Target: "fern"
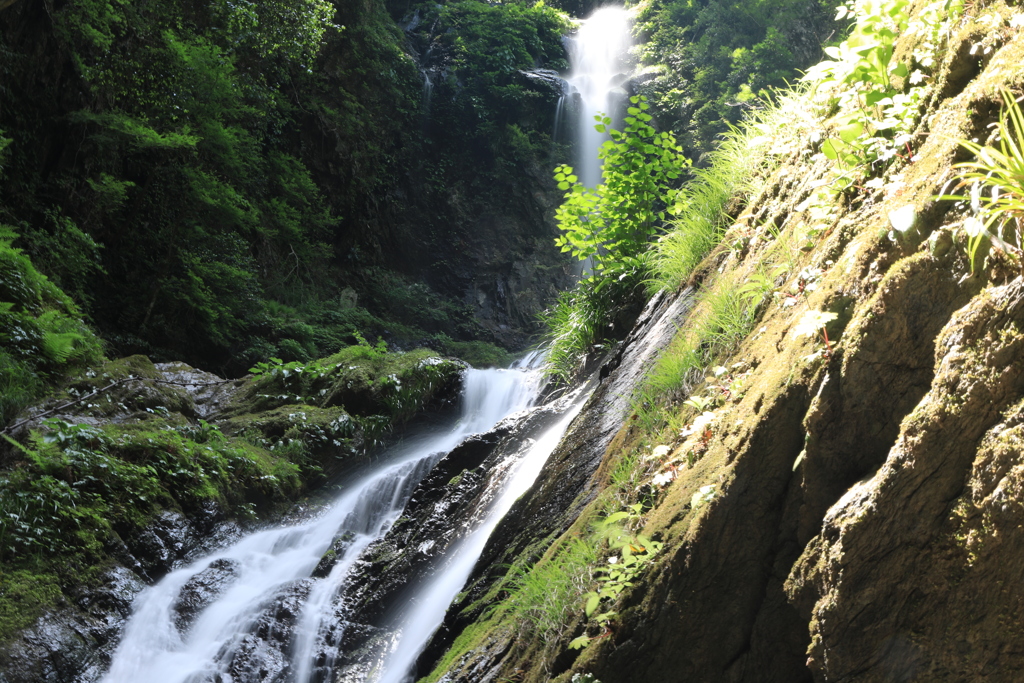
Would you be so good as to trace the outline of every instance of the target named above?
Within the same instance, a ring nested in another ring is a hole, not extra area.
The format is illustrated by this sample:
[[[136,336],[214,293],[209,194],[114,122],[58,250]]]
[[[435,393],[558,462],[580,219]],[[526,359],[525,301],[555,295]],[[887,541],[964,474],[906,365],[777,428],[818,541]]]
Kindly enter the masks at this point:
[[[57,310],[49,310],[40,315],[37,321],[42,333],[41,345],[43,352],[47,359],[56,364],[62,365],[81,354],[82,350],[78,348],[80,342],[84,342],[85,337],[78,332],[66,330],[70,323],[74,322]]]
[[[83,340],[83,336],[72,332],[59,333],[49,332],[45,332],[41,342],[43,351],[47,358],[55,363],[62,365],[66,363],[76,355],[76,343]]]

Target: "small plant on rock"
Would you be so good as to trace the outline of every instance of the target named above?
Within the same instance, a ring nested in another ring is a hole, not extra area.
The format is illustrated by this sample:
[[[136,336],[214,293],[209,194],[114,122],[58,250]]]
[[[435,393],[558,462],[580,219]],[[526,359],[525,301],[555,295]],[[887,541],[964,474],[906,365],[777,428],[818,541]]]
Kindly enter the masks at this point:
[[[968,140],[960,140],[958,144],[975,154],[975,160],[957,164],[956,188],[969,188],[969,195],[942,195],[938,198],[968,202],[973,214],[965,221],[964,230],[967,235],[967,249],[972,271],[977,273],[989,247],[997,247],[1022,264],[1021,240],[1022,236],[1021,218],[1024,214],[1024,116],[1017,100],[1010,91],[1004,90],[1001,95],[1004,103],[995,131],[994,144],[984,145]]]
[[[617,616],[617,612],[610,610],[599,612],[599,607],[606,601],[615,602],[625,589],[634,585],[633,581],[641,574],[644,568],[663,547],[663,543],[638,534],[634,535],[625,530],[624,522],[639,519],[643,506],[642,502],[629,506],[628,510],[613,513],[597,523],[595,530],[608,539],[609,548],[620,552],[608,558],[607,564],[593,571],[599,585],[598,589],[585,594],[585,616],[606,630],[611,621]],[[580,649],[589,644],[591,637],[584,635],[573,640],[568,646],[572,649]]]
[[[824,347],[805,357],[806,362],[810,362],[822,356],[827,359],[832,357],[832,349],[826,328],[827,324],[837,318],[836,313],[811,310],[805,313],[794,329],[794,335],[798,337],[806,336],[816,337],[820,334],[824,342]]]

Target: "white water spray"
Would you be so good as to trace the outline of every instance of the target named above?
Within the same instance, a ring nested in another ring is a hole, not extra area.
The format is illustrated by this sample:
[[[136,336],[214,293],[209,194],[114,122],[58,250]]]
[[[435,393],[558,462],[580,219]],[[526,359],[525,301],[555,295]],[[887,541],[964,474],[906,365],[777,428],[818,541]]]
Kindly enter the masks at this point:
[[[308,578],[335,538],[346,534],[352,539],[328,577],[318,581],[313,587],[298,626],[292,662],[293,680],[307,681],[317,632],[341,581],[364,548],[383,535],[401,513],[418,483],[443,454],[449,451],[470,434],[488,430],[503,418],[530,405],[538,392],[539,373],[495,370],[468,370],[465,381],[462,417],[454,430],[408,444],[385,455],[382,467],[345,487],[345,492],[318,518],[298,525],[256,532],[232,546],[171,573],[139,596],[103,683],[183,683],[196,680],[231,680],[225,671],[268,603],[284,588],[296,581]],[[234,583],[205,608],[184,634],[176,626],[176,606],[185,584],[216,562],[229,562],[234,571]]]
[[[577,33],[569,40],[570,73],[567,80],[580,97],[577,125],[579,159],[576,165],[576,173],[586,187],[595,187],[601,181],[601,163],[598,157],[598,149],[608,138],[607,134],[596,132],[594,116],[599,112],[615,118],[616,99],[626,96],[621,84],[628,78],[629,67],[627,63],[629,49],[632,45],[631,30],[632,18],[628,11],[618,6],[605,6],[594,11],[590,17],[583,21]]]
[[[442,622],[448,607],[465,585],[492,532],[517,499],[530,488],[570,423],[584,405],[587,396],[579,389],[576,395],[562,399],[567,407],[564,413],[535,440],[530,439],[520,447],[519,451],[499,466],[505,471],[494,473],[487,488],[500,491],[495,502],[479,525],[449,553],[443,566],[437,568],[432,579],[417,594],[411,607],[398,625],[390,654],[385,658],[382,673],[376,683],[411,683],[415,680],[412,670],[416,660]]]

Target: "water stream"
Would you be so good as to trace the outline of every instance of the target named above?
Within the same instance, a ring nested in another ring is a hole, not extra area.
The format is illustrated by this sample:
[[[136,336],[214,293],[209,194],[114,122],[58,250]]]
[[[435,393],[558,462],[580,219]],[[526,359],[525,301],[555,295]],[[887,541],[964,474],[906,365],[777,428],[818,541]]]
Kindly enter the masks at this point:
[[[419,591],[411,607],[397,625],[391,651],[384,661],[383,672],[377,683],[411,683],[414,679],[410,672],[418,656],[442,621],[446,610],[466,583],[492,532],[514,503],[535,481],[548,457],[557,445],[569,424],[583,406],[585,396],[580,392],[563,400],[565,408],[561,416],[535,439],[523,444],[517,456],[503,463],[504,471],[491,478],[489,486],[497,489],[494,503],[483,512],[484,518],[444,559],[443,564],[424,588]]]
[[[581,182],[588,187],[595,187],[601,180],[601,162],[598,156],[599,147],[608,139],[607,134],[596,132],[594,116],[600,113],[616,118],[616,110],[626,94],[622,87],[630,70],[628,63],[629,49],[632,44],[631,29],[632,19],[629,11],[620,6],[608,5],[596,10],[582,22],[577,32],[567,43],[571,68],[567,80],[579,97],[576,113],[578,154],[576,170]]]
[[[236,683],[228,669],[261,617],[289,586],[310,584],[308,591],[293,592],[302,600],[292,633],[286,661],[268,680],[302,683],[330,679],[331,662],[313,664],[318,652],[322,652],[322,633],[332,624],[334,602],[363,551],[386,532],[403,511],[417,485],[445,454],[471,434],[487,431],[506,416],[529,407],[536,400],[540,379],[538,369],[468,370],[464,384],[462,414],[453,427],[409,441],[385,454],[372,470],[343,485],[341,494],[315,518],[293,525],[258,531],[227,547],[172,572],[139,595],[103,683]],[[535,440],[522,444],[515,454],[496,467],[487,486],[496,487],[490,506],[473,514],[473,529],[444,555],[400,622],[394,625],[390,648],[378,658],[385,663],[368,679],[385,683],[406,681],[414,661],[444,617],[447,606],[462,587],[493,528],[518,496],[530,485],[582,402],[563,401],[563,414]],[[215,570],[230,580],[193,619],[184,621],[178,607],[184,590]],[[344,540],[336,563],[324,578],[310,578],[324,554],[340,538]],[[244,680],[265,680],[259,673]]]

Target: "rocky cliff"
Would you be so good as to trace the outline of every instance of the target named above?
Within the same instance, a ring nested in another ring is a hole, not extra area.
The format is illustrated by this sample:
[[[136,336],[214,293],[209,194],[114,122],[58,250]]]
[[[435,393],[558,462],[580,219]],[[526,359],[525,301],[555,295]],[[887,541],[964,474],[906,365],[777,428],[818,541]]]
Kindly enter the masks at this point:
[[[598,462],[584,455],[571,464],[587,471],[583,500],[562,496],[549,482],[562,476],[567,465],[555,463],[519,506],[568,523],[535,529],[526,543],[501,537],[516,548],[533,547],[519,574],[497,561],[479,564],[474,585],[497,584],[452,611],[421,672],[433,681],[743,681],[1014,681],[1022,674],[1019,584],[1022,570],[1021,402],[1024,397],[1024,290],[1014,244],[990,251],[982,268],[964,229],[970,207],[937,199],[968,155],[957,140],[991,141],[1004,87],[1019,93],[1024,42],[1018,8],[1001,2],[976,3],[950,23],[907,154],[874,182],[859,182],[822,200],[818,190],[836,182],[834,156],[820,153],[839,120],[815,115],[810,93],[787,116],[784,128],[763,131],[775,160],[731,206],[733,225],[693,277],[699,304],[663,312],[680,331],[663,362],[701,330],[719,335],[724,328],[706,324],[715,292],[766,290],[745,337],[711,367],[678,383],[652,425],[642,382],[632,385],[633,403]],[[608,562],[629,558],[594,535],[594,522],[634,501],[643,506],[625,528],[644,564],[621,594],[585,616],[583,592],[610,585]],[[554,627],[536,616],[548,608],[530,594],[531,577],[548,577],[548,597],[575,580]],[[909,31],[895,43],[896,55],[920,49],[921,34]],[[604,407],[599,403],[579,417],[579,426],[600,419]],[[596,546],[587,561],[574,560],[580,543]],[[929,10],[928,3],[913,3],[912,18]]]

